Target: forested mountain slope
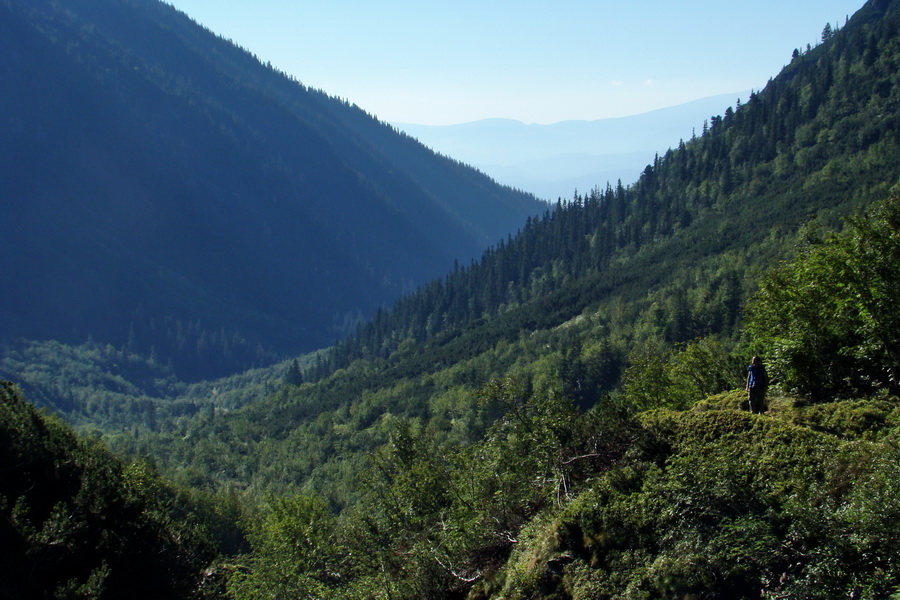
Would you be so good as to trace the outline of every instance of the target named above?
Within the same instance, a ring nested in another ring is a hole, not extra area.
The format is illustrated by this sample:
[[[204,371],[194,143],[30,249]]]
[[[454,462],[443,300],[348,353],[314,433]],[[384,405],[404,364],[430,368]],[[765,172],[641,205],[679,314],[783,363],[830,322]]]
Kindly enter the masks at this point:
[[[520,234],[397,302],[336,347],[279,367],[284,386],[266,396],[273,372],[251,374],[225,391],[205,386],[177,401],[109,402],[102,411],[76,406],[78,420],[94,419],[113,448],[147,455],[177,484],[194,490],[241,523],[251,551],[235,557],[241,543],[228,544],[228,596],[240,600],[277,597],[356,598],[578,599],[686,597],[733,599],[887,598],[900,592],[898,381],[900,349],[900,186],[900,2],[868,1],[839,32],[826,27],[821,46],[800,52],[768,86],[650,165],[635,185],[602,187],[529,221]],[[767,415],[746,414],[744,376],[751,355],[763,355],[771,381]],[[98,372],[123,355],[91,346]]]
[[[195,418],[167,411],[163,402],[134,412],[137,428],[116,441],[133,450],[153,454],[191,484],[247,486],[251,489],[288,488],[303,482],[341,504],[353,502],[358,471],[366,465],[365,453],[385,441],[395,418],[409,419],[435,430],[444,443],[468,443],[479,438],[504,410],[502,404],[482,404],[479,390],[496,378],[516,372],[528,382],[524,392],[557,382],[562,393],[584,408],[621,389],[628,368],[668,360],[673,348],[687,346],[699,356],[718,356],[713,385],[698,385],[703,392],[740,385],[740,359],[729,354],[741,337],[742,307],[763,273],[787,258],[818,229],[839,227],[840,217],[897,192],[900,149],[898,18],[895,3],[867,3],[840,32],[829,32],[818,47],[796,54],[784,71],[738,109],[712,118],[707,131],[660,156],[634,186],[601,188],[528,222],[523,231],[485,254],[482,260],[459,268],[397,302],[335,348],[302,361],[302,385],[288,385],[269,398],[229,413],[235,402],[221,403],[214,394],[195,399]],[[658,384],[642,392],[647,399],[659,394],[665,378],[661,372]]]
[[[89,338],[172,363],[181,378],[195,379],[228,373],[270,360],[275,353],[308,351],[328,344],[371,311],[508,235],[544,206],[532,197],[500,186],[478,172],[436,154],[351,105],[304,86],[201,27],[171,7],[155,0],[0,1],[0,161],[0,200],[8,228],[0,258],[4,278],[0,302],[0,336],[82,342]]]
[[[187,502],[142,463],[123,464],[94,442],[79,439],[65,424],[41,414],[24,402],[9,383],[0,381],[0,541],[5,553],[0,569],[0,598],[125,598],[145,599],[199,597],[205,571],[216,557],[216,549]]]
[[[340,344],[334,360],[339,367],[360,356],[387,356],[408,338],[419,343],[439,335],[456,336],[467,330],[486,331],[503,327],[514,338],[522,322],[540,328],[560,324],[611,293],[637,297],[679,276],[679,270],[750,250],[779,252],[778,241],[788,242],[801,224],[814,217],[821,226],[836,227],[839,216],[895,192],[899,183],[897,133],[900,128],[895,20],[879,18],[882,9],[894,14],[884,3],[868,3],[839,34],[830,33],[822,46],[796,55],[780,74],[736,110],[726,109],[724,116],[713,116],[701,135],[659,155],[633,186],[601,186],[528,222],[521,234],[488,251],[479,262],[464,266],[398,301],[392,311],[381,311],[355,335]],[[715,322],[705,326],[684,318],[669,327],[668,340],[677,342],[734,325],[738,314],[732,276],[746,277],[743,268],[766,269],[778,255],[741,256],[742,265],[720,275],[732,286]],[[495,322],[512,321],[509,327]]]

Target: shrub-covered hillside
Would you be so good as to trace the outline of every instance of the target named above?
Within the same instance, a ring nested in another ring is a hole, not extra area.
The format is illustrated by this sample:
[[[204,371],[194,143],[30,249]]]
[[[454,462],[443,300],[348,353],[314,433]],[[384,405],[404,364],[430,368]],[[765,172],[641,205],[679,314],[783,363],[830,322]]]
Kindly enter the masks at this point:
[[[779,403],[764,417],[736,411],[737,398],[726,395],[689,412],[656,411],[640,415],[639,440],[620,463],[591,482],[588,488],[566,507],[543,512],[523,530],[504,571],[481,587],[492,598],[592,599],[683,598],[886,598],[900,591],[898,556],[900,505],[900,411],[896,400],[843,402],[796,409]]]
[[[361,473],[353,505],[336,514],[311,490],[270,501],[247,532],[253,552],[244,558],[246,568],[230,580],[230,591],[239,599],[284,597],[337,598],[436,598],[570,600],[629,598],[888,598],[900,590],[900,404],[892,375],[900,364],[890,350],[900,329],[879,314],[896,295],[868,305],[865,300],[900,285],[900,276],[883,261],[900,251],[900,198],[895,197],[850,222],[843,233],[829,235],[771,274],[751,300],[747,328],[761,335],[756,345],[768,357],[772,382],[765,415],[747,413],[747,391],[736,389],[734,361],[713,338],[630,363],[621,389],[584,412],[577,409],[561,380],[532,365],[483,385],[477,396],[483,411],[498,414],[481,438],[466,445],[447,445],[444,433],[432,423],[386,415],[379,424],[388,437]],[[822,286],[830,291],[829,302],[815,307],[824,322],[831,306],[858,303],[835,328],[846,333],[817,347],[804,337],[810,313],[786,301],[778,319],[769,310],[770,293],[777,281],[803,279],[811,296]],[[819,388],[803,387],[818,364],[825,382],[840,361],[843,387],[826,399]],[[802,347],[807,367],[793,365],[790,350]],[[853,327],[877,320],[885,326]]]
[[[98,444],[81,439],[57,419],[42,415],[23,400],[9,383],[1,382],[0,389],[0,546],[4,549],[0,567],[0,598],[58,599],[63,598],[105,599],[124,598],[147,599],[200,597],[205,580],[204,573],[218,553],[205,530],[198,525],[184,499],[163,483],[151,469],[139,462],[124,465]]]
[[[558,379],[561,393],[585,409],[624,387],[629,366],[668,364],[676,350],[689,346],[695,364],[715,357],[713,385],[690,384],[678,373],[628,377],[646,405],[654,402],[669,375],[683,388],[682,398],[740,385],[741,368],[764,339],[755,333],[741,348],[743,307],[764,273],[796,253],[816,231],[841,227],[841,217],[898,191],[898,116],[900,57],[896,3],[867,3],[847,24],[817,47],[797,55],[767,87],[711,125],[705,133],[660,157],[634,186],[599,189],[532,222],[517,236],[486,254],[479,263],[462,267],[399,302],[338,347],[300,362],[299,377],[269,396],[232,411],[213,394],[194,400],[198,409],[185,415],[183,404],[154,402],[152,421],[141,411],[137,429],[111,426],[116,446],[155,456],[161,467],[187,485],[235,487],[252,493],[300,486],[323,494],[338,507],[354,503],[359,472],[367,466],[367,454],[388,440],[387,423],[394,417],[413,420],[438,432],[444,444],[469,444],[481,438],[502,410],[477,402],[479,391],[492,380],[521,373],[536,386]]]

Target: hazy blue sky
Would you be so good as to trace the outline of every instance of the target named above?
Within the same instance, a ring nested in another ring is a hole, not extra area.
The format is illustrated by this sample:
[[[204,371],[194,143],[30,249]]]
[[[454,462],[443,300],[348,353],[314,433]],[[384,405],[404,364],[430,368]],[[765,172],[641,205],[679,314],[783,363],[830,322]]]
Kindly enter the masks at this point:
[[[707,96],[763,87],[790,59],[792,49],[816,44],[826,23],[843,26],[846,18],[863,5],[863,0],[756,0],[752,2],[724,2],[720,0],[554,0],[459,0],[436,2],[425,0],[170,0],[179,10],[312,87],[349,100],[386,121],[428,124],[451,124],[498,116],[541,124],[573,119],[590,120],[634,114]]]

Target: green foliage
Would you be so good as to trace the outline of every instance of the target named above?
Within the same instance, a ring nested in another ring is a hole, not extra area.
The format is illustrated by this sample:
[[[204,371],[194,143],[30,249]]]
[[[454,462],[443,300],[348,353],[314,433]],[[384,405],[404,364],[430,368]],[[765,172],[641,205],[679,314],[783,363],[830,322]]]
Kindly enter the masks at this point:
[[[123,465],[102,448],[78,439],[66,425],[40,414],[21,400],[10,384],[4,382],[0,388],[0,473],[0,544],[4,549],[4,559],[0,565],[0,578],[4,597],[53,598],[199,598],[204,572],[216,555],[204,532],[193,519],[187,501],[160,480],[153,471],[140,464]]]
[[[845,231],[811,242],[794,261],[768,274],[749,305],[747,330],[754,343],[770,350],[769,360],[774,375],[787,388],[814,399],[859,395],[879,388],[900,391],[900,276],[895,266],[900,260],[900,198],[894,197],[873,207],[866,216],[849,220]]]
[[[633,426],[614,405],[582,415],[558,392],[559,382],[538,389],[522,377],[506,377],[491,381],[478,392],[479,402],[501,414],[482,440],[461,448],[442,445],[438,433],[417,421],[385,416],[388,440],[374,452],[363,474],[359,501],[333,518],[321,501],[308,497],[271,500],[250,535],[253,551],[233,577],[229,587],[238,598],[310,597],[333,598],[446,598],[448,593],[460,595],[490,580],[519,540],[521,530],[539,511],[562,506],[577,494],[591,476],[616,460],[627,448]]]
[[[152,431],[176,427],[179,422],[191,417],[208,417],[218,411],[227,411],[262,398],[278,387],[285,364],[280,364],[267,369],[258,369],[221,379],[188,384],[178,379],[172,369],[151,358],[108,345],[89,342],[75,346],[54,341],[32,342],[21,341],[0,345],[0,377],[14,378],[31,401],[43,408],[51,409],[72,424],[90,431],[117,431],[139,436],[141,429]],[[309,356],[302,359],[303,364],[310,364],[315,358]]]
[[[900,411],[895,400],[888,398],[881,400],[849,400],[811,405],[802,410],[794,410],[791,414],[794,422],[816,431],[820,431],[844,439],[879,439],[886,430],[897,425],[900,420]]]
[[[655,412],[643,419],[647,439],[627,459],[605,474],[553,519],[543,522],[529,540],[512,554],[501,597],[574,598],[644,598],[667,597],[751,598],[778,596],[783,598],[886,597],[900,584],[897,556],[898,533],[889,523],[900,506],[895,495],[898,448],[895,443],[852,444],[785,423],[733,411],[708,411],[693,413]]]
[[[498,403],[504,408],[503,413],[488,432],[483,443],[475,447],[468,461],[474,466],[471,475],[484,486],[479,492],[481,502],[488,503],[500,537],[518,530],[532,512],[554,498],[567,496],[569,483],[565,462],[579,434],[575,426],[580,417],[570,400],[560,396],[557,388],[532,394],[517,378],[508,376],[491,382],[481,390],[482,402]]]
[[[329,509],[322,501],[310,496],[276,498],[265,507],[261,515],[255,516],[249,534],[253,555],[245,569],[236,571],[228,584],[229,591],[238,600],[312,599],[325,597],[329,590],[340,583],[348,557],[335,538],[335,521]]]
[[[686,409],[709,396],[742,386],[742,363],[740,358],[729,351],[721,341],[708,337],[685,344],[678,350],[664,350],[659,344],[647,343],[633,354],[623,379],[623,396],[628,405],[640,410],[659,408]]]

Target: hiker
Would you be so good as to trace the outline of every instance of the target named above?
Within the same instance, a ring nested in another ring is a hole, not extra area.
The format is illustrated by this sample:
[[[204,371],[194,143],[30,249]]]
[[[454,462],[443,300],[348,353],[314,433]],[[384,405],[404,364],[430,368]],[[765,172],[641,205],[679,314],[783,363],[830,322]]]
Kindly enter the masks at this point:
[[[766,372],[761,360],[758,356],[753,356],[751,363],[748,367],[748,372],[746,388],[749,394],[749,408],[751,413],[756,414],[762,414],[765,409],[765,396],[768,380]]]

